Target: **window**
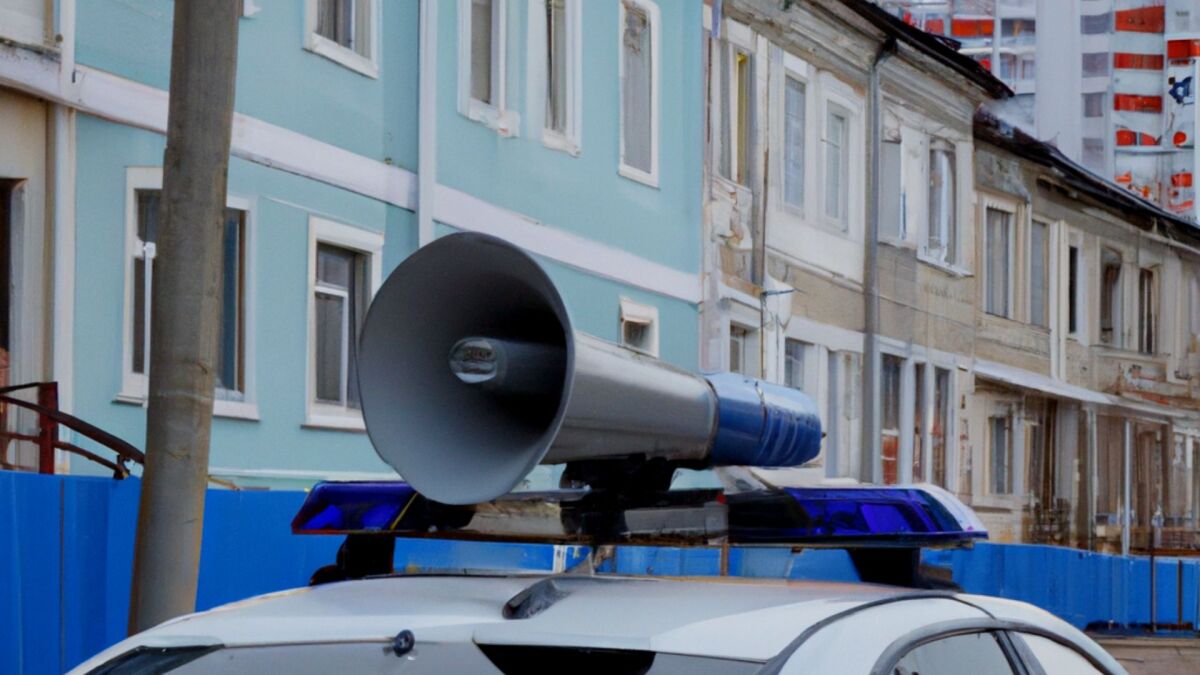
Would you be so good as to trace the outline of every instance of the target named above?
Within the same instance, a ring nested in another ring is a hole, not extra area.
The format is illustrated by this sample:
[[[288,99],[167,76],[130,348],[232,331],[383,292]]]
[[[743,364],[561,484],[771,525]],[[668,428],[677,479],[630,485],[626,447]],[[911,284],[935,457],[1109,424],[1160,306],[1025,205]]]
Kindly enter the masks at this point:
[[[318,402],[357,409],[359,405],[357,393],[356,358],[356,346],[367,303],[366,292],[367,263],[365,254],[327,244],[318,244],[314,293],[315,350],[314,354],[315,398]]]
[[[804,203],[806,109],[806,84],[790,75],[785,77],[784,116],[784,204],[797,208],[802,208]]]
[[[471,99],[496,108],[503,107],[500,99],[502,95],[503,59],[503,36],[501,32],[505,23],[501,12],[504,4],[503,0],[470,0],[469,32],[470,58],[470,95]]]
[[[847,229],[848,211],[849,157],[849,113],[832,103],[826,113],[824,142],[825,168],[824,212],[826,217],[836,222],[843,231]]]
[[[658,318],[658,311],[656,307],[635,302],[626,298],[620,298],[620,320],[621,344],[626,347],[648,355],[657,357],[659,353]]]
[[[1106,34],[1112,31],[1113,15],[1110,11],[1102,14],[1081,15],[1081,33],[1085,35],[1095,35]]]
[[[377,0],[308,0],[307,11],[308,37],[305,45],[307,49],[367,76],[378,77],[377,48]]]
[[[989,206],[986,211],[985,236],[985,311],[996,316],[1010,317],[1010,272],[1012,240],[1012,222],[1013,214]]]
[[[368,304],[379,282],[379,258],[384,242],[381,234],[315,217],[310,217],[310,257],[309,402],[307,424],[315,426],[362,429],[356,370],[356,350],[359,334]]]
[[[248,338],[251,332],[248,328],[248,202],[230,197],[222,225],[222,258],[220,272],[220,298],[214,379],[215,414],[223,416],[257,417],[248,396],[250,376]],[[156,243],[160,229],[159,212],[161,200],[161,169],[129,169],[129,230],[128,307],[125,332],[124,374],[120,398],[136,401],[144,400],[148,385],[146,375],[149,365],[149,343],[156,260]]]
[[[749,180],[751,137],[751,101],[753,94],[752,58],[745,49],[730,46],[730,62],[724,70],[726,76],[722,79],[723,107],[721,124],[720,170],[723,177],[745,186]]]
[[[1030,231],[1029,270],[1029,301],[1030,323],[1042,327],[1048,327],[1049,323],[1048,312],[1049,251],[1048,224],[1033,220]]]
[[[931,148],[929,156],[929,184],[928,223],[926,245],[927,254],[941,262],[952,264],[956,262],[957,235],[955,161],[954,149],[948,144],[936,141]]]
[[[914,408],[913,433],[913,442],[911,462],[913,481],[922,481],[926,480],[924,473],[924,421],[926,412],[925,375],[925,364],[919,363],[914,365],[913,391]]]
[[[881,378],[881,443],[883,478],[884,484],[896,484],[899,480],[899,465],[901,386],[903,359],[892,355],[884,354],[881,360],[882,365]]]
[[[1105,140],[1100,138],[1085,138],[1082,139],[1082,162],[1084,166],[1095,173],[1104,173],[1104,168],[1106,163],[1107,151]]]
[[[1082,54],[1082,74],[1084,78],[1108,76],[1109,72],[1110,57],[1107,52],[1098,52],[1096,53],[1088,53]]]
[[[842,426],[841,421],[845,414],[842,373],[840,365],[843,355],[832,350],[827,353],[826,372],[827,377],[826,390],[825,438],[824,439],[826,476],[835,477],[839,474],[838,455],[840,450],[841,432]]]
[[[1083,113],[1085,118],[1099,118],[1104,116],[1105,112],[1105,101],[1108,94],[1101,92],[1099,93],[1086,93],[1082,95],[1083,99]]]
[[[933,422],[931,429],[931,471],[930,480],[941,487],[948,487],[947,461],[947,450],[950,439],[949,423],[952,418],[953,402],[950,385],[951,371],[941,368],[936,368],[934,378]]]
[[[657,6],[647,0],[621,0],[621,31],[620,85],[621,99],[620,174],[653,185],[657,185],[658,157],[658,46],[659,24]]]
[[[788,387],[803,391],[805,387],[805,356],[808,345],[800,341],[792,339],[786,339],[784,353],[784,383]]]
[[[1067,293],[1068,313],[1068,333],[1073,335],[1078,333],[1079,321],[1079,305],[1080,251],[1077,246],[1069,246],[1068,251],[1068,289]]]
[[[881,240],[897,242],[905,240],[907,236],[904,209],[903,177],[902,172],[902,144],[897,141],[883,140],[880,144],[881,153],[880,180],[880,190],[879,236]]]
[[[1029,661],[1031,675],[1053,675],[1057,673],[1069,673],[1073,675],[1101,675],[1102,671],[1098,669],[1083,655],[1068,647],[1045,637],[1023,633],[1014,634],[1015,641],[1023,644],[1036,662]]]
[[[730,350],[729,371],[745,375],[749,375],[749,367],[747,349],[749,339],[748,330],[739,326],[730,326]]]
[[[988,420],[988,447],[990,458],[989,486],[991,494],[1000,495],[1007,495],[1013,492],[1012,459],[1013,453],[1011,415],[1006,415],[1000,416],[991,416]]]
[[[1156,354],[1157,337],[1158,299],[1157,295],[1156,272],[1154,268],[1143,268],[1139,270],[1138,341],[1139,352],[1146,354]]]
[[[996,638],[991,633],[974,633],[947,637],[922,644],[906,654],[889,672],[906,675],[960,675],[968,663],[971,675],[1011,675],[1014,671]]]
[[[568,141],[570,145],[567,149],[578,152],[579,120],[578,82],[579,54],[579,0],[544,0],[546,28],[546,96],[544,128],[548,135]]]
[[[1100,309],[1100,343],[1116,347],[1121,347],[1123,326],[1122,278],[1122,262],[1120,253],[1105,247],[1101,251],[1101,286]]]

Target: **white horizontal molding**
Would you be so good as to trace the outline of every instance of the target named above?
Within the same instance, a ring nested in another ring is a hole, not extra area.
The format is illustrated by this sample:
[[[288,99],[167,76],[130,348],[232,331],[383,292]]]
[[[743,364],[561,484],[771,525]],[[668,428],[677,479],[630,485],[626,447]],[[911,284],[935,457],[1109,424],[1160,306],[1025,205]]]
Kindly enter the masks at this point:
[[[691,303],[699,303],[701,299],[701,283],[699,274],[689,273],[655,262],[621,249],[609,246],[545,224],[455,189],[439,185],[434,201],[435,207],[434,220],[459,229],[490,234],[504,239],[529,251],[591,274]]]
[[[685,272],[550,226],[454,189],[438,185],[434,219],[460,229],[494,234],[534,253],[598,276],[694,304],[701,301],[700,274]],[[231,154],[253,162],[306,177],[409,210],[417,208],[417,174],[253,117],[238,113],[234,115]],[[60,84],[57,61],[27,50],[0,45],[0,86],[9,86],[110,121],[163,134],[167,132],[168,92],[95,68],[77,66],[73,83]]]

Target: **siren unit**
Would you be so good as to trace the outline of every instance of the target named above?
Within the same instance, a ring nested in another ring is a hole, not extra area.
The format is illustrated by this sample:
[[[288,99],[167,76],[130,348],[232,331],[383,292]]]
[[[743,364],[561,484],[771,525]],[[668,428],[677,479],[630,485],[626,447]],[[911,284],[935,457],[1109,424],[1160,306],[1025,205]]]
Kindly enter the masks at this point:
[[[765,467],[799,466],[819,453],[821,426],[813,401],[798,391],[732,374],[700,376],[575,330],[562,297],[541,265],[522,249],[493,236],[460,232],[440,238],[414,253],[393,271],[374,298],[363,327],[357,358],[360,395],[367,432],[379,456],[426,498],[448,505],[484,503],[511,492],[538,463],[568,463],[567,475],[594,487],[625,487],[653,473],[652,490],[666,490],[674,468],[737,465]]]

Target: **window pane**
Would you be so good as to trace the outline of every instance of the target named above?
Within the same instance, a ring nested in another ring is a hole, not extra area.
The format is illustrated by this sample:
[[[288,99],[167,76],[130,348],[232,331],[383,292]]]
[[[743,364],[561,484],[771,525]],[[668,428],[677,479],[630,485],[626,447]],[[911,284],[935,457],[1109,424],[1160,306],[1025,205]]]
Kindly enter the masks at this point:
[[[846,162],[847,119],[839,113],[830,111],[827,116],[826,131],[825,214],[840,221],[844,221],[846,208],[845,200],[847,171]]]
[[[912,458],[912,475],[914,481],[923,481],[927,480],[924,473],[924,451],[923,424],[926,412],[925,381],[925,365],[919,363],[914,366],[913,392],[915,405],[914,410],[913,441]]]
[[[942,487],[947,487],[946,452],[948,437],[948,423],[952,415],[952,401],[950,397],[950,371],[939,368],[935,370],[934,393],[934,406],[931,433],[931,446],[932,463],[930,480]]]
[[[636,5],[626,2],[622,44],[624,69],[624,80],[622,84],[622,121],[623,161],[626,165],[647,172],[652,171],[652,56],[651,29],[646,13]]]
[[[1104,248],[1101,252],[1101,287],[1100,310],[1100,339],[1102,343],[1116,346],[1120,346],[1123,324],[1121,288],[1122,284],[1121,276],[1122,262],[1120,254],[1110,249]]]
[[[991,460],[991,477],[990,485],[992,494],[1010,494],[1012,490],[1011,465],[1011,436],[1010,417],[989,417],[989,433]]]
[[[745,368],[747,367],[745,349],[747,333],[745,329],[735,326],[731,326],[730,331],[730,364],[729,368],[730,372],[745,374]]]
[[[161,191],[156,189],[152,190],[140,190],[135,191],[137,206],[137,236],[142,242],[155,243],[159,224],[159,211],[161,199]]]
[[[343,338],[345,326],[345,298],[318,292],[315,296],[315,337],[316,341],[315,372],[316,398],[321,401],[341,403]]]
[[[348,329],[349,333],[347,373],[347,406],[357,409],[361,407],[358,393],[357,372],[357,345],[368,305],[367,256],[357,252],[353,257],[353,265],[350,288],[348,290],[349,306]]]
[[[1060,673],[1074,675],[1098,675],[1102,672],[1097,669],[1083,656],[1076,651],[1044,637],[1021,633],[1018,639],[1024,642],[1038,662],[1032,665],[1033,675],[1054,675]]]
[[[1047,309],[1048,236],[1046,224],[1034,221],[1030,227],[1030,321],[1035,325],[1044,327],[1048,326]]]
[[[956,247],[955,214],[956,207],[955,192],[955,164],[953,151],[944,149],[933,149],[930,153],[929,220],[927,246],[931,255],[946,262],[954,263],[954,252]]]
[[[1068,250],[1068,333],[1076,333],[1078,329],[1078,290],[1079,268],[1079,247],[1071,246]]]
[[[243,269],[244,263],[243,246],[244,212],[233,209],[226,209],[224,222],[221,296],[222,300],[215,377],[217,389],[243,392],[242,362],[243,300]]]
[[[494,104],[492,74],[493,38],[493,13],[492,0],[472,0],[470,23],[471,41],[471,98],[489,104]]]
[[[1089,118],[1098,118],[1104,116],[1106,95],[1105,93],[1087,93],[1082,95],[1083,99],[1084,117]]]
[[[1010,225],[1011,214],[995,209],[988,208],[986,220],[986,249],[985,272],[987,282],[986,311],[991,314],[1005,317],[1009,316],[1009,295]]]
[[[1110,57],[1108,52],[1099,52],[1097,53],[1086,53],[1082,55],[1082,71],[1083,77],[1101,77],[1109,74],[1109,69]]]
[[[132,372],[145,374],[145,325],[146,313],[145,284],[145,261],[141,258],[134,259],[133,284],[133,294],[134,298],[132,314],[132,324],[131,335],[132,349],[131,360]]]
[[[345,289],[351,288],[356,253],[330,245],[319,244],[317,254],[317,268],[316,279],[319,284]]]
[[[318,0],[316,33],[342,46],[349,48],[353,48],[354,0]]]
[[[1113,15],[1110,11],[1102,14],[1081,15],[1081,32],[1085,35],[1093,35],[1109,33],[1112,29],[1113,19]]]
[[[881,441],[883,480],[884,484],[896,484],[899,479],[900,402],[901,396],[901,378],[903,361],[898,357],[884,354],[882,358],[881,389]]]
[[[805,383],[805,344],[797,340],[787,339],[785,343],[785,354],[784,375],[785,385],[791,388],[803,390]]]
[[[1156,294],[1155,273],[1153,269],[1142,268],[1139,272],[1139,351],[1148,354],[1153,354],[1156,350],[1157,299]]]
[[[567,130],[568,88],[567,84],[568,70],[567,31],[565,0],[546,0],[547,40],[547,105],[545,127],[564,134]]]
[[[987,632],[949,637],[924,644],[911,651],[898,662],[893,672],[898,673],[928,675],[961,675],[965,670],[974,675],[1011,675],[1013,671],[1003,651],[994,637]]]
[[[752,78],[749,55],[739,51],[736,55],[735,60],[737,83],[737,182],[742,185],[747,184],[750,153],[750,106]]]
[[[791,77],[785,77],[785,127],[784,198],[786,203],[795,206],[803,206],[805,171],[805,133],[806,111],[806,89],[805,84]]]

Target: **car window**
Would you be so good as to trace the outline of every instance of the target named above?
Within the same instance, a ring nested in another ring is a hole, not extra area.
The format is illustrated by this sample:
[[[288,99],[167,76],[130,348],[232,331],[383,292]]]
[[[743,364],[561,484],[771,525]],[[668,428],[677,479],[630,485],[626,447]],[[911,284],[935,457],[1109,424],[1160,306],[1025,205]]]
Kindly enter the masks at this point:
[[[1025,633],[1020,633],[1018,638],[1022,641],[1037,663],[1029,663],[1031,672],[1035,675],[1103,675],[1103,671],[1098,669],[1085,657],[1071,648],[1044,637]]]
[[[984,632],[956,635],[934,640],[920,645],[908,652],[893,668],[892,675],[961,675],[966,672],[972,675],[1013,675],[1013,670],[1004,651],[993,634]]]

